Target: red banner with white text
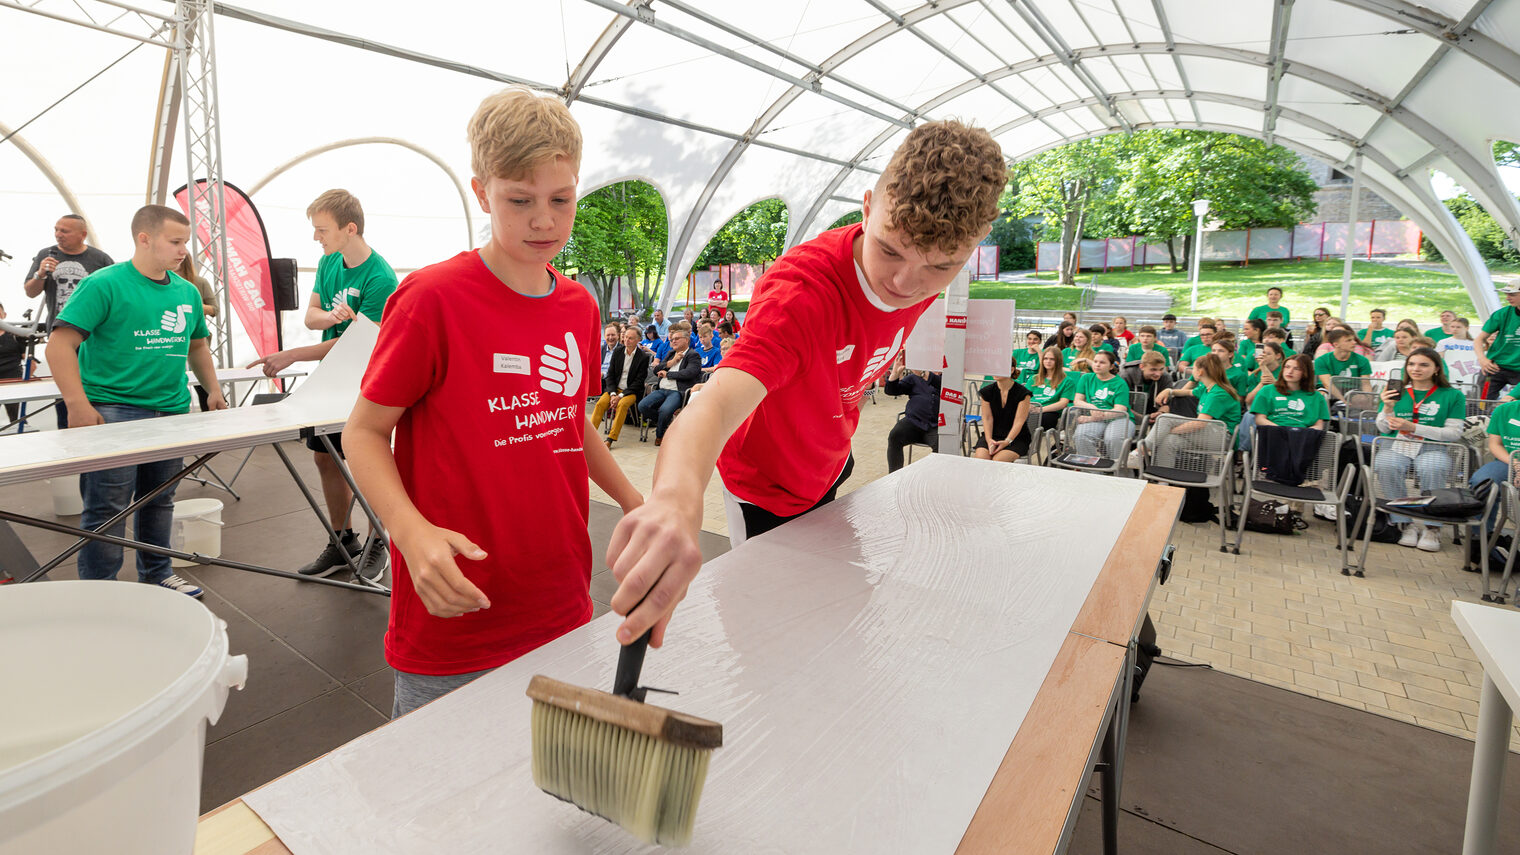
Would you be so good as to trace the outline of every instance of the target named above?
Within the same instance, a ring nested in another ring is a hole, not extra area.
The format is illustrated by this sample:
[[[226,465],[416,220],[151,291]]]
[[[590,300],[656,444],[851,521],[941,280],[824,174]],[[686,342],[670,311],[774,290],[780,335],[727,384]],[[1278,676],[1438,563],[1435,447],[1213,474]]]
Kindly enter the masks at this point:
[[[236,186],[223,182],[226,212],[227,262],[226,267],[228,300],[261,358],[281,349],[270,267],[271,252],[263,223],[251,200]],[[196,240],[203,261],[211,263],[218,248],[209,246],[209,232],[204,226],[198,225]],[[175,196],[181,209],[190,215],[188,185],[176,191]],[[215,210],[208,209],[201,218],[192,217],[192,221],[203,224]],[[215,201],[207,196],[202,204],[214,205]],[[204,178],[196,184],[205,185]]]

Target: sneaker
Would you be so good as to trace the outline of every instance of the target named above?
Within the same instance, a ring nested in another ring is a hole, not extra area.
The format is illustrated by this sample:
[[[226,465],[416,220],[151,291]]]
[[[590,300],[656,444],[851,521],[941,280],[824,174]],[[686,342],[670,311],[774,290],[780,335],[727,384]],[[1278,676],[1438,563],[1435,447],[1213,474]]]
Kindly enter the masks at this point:
[[[1140,470],[1142,463],[1142,451],[1138,448],[1131,451],[1127,459],[1127,468],[1135,470]]]
[[[1422,530],[1419,535],[1417,546],[1420,550],[1428,552],[1439,552],[1442,546],[1440,528],[1433,526],[1416,526],[1411,524],[1410,528],[1418,528]]]
[[[389,565],[389,556],[388,543],[384,537],[376,536],[371,537],[358,564],[358,573],[360,577],[369,582],[377,582],[382,576]]]
[[[346,562],[335,545],[329,542],[316,559],[298,570],[299,575],[315,578],[325,577],[346,566]],[[345,550],[350,558],[358,557],[362,547],[356,535],[349,533],[342,541]]]
[[[1337,517],[1337,509],[1335,504],[1320,503],[1313,506],[1313,516],[1317,518],[1329,521],[1335,521]]]
[[[171,575],[158,583],[162,587],[199,599],[204,595],[201,587],[186,580],[176,575]]]
[[[1421,529],[1425,527],[1412,523],[1407,523],[1403,525],[1403,532],[1398,542],[1399,546],[1412,548],[1417,546],[1421,539]]]

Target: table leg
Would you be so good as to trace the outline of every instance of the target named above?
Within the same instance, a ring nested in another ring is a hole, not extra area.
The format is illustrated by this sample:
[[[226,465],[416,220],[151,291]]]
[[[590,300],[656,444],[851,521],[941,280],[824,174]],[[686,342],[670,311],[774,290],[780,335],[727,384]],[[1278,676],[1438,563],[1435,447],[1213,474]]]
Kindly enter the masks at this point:
[[[1120,805],[1118,765],[1120,714],[1117,710],[1111,717],[1104,737],[1101,776],[1103,797],[1102,802],[1103,855],[1117,855],[1117,842]],[[1122,695],[1118,701],[1121,708],[1128,705],[1128,695]]]
[[[1489,855],[1494,852],[1498,809],[1513,713],[1503,695],[1491,678],[1485,672],[1482,689],[1462,855]]]

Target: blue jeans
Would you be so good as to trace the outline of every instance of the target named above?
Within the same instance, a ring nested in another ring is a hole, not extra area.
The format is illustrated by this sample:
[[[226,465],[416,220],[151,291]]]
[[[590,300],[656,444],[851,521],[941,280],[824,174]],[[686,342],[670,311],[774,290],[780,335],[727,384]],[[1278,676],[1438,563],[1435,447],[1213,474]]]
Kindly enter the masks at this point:
[[[1482,482],[1491,482],[1495,484],[1495,490],[1508,479],[1510,472],[1510,464],[1497,460],[1493,460],[1480,467],[1469,479],[1469,485],[1475,490]],[[1497,501],[1486,519],[1486,528],[1491,532],[1495,524],[1500,505]]]
[[[656,438],[662,438],[681,404],[681,393],[675,390],[655,389],[638,403],[640,413],[649,421],[657,418],[656,429]]]
[[[81,527],[93,530],[126,508],[135,498],[146,494],[177,474],[184,467],[182,458],[89,472],[81,476],[83,507]],[[138,510],[135,516],[135,540],[168,548],[172,529],[174,488],[170,488]],[[121,568],[123,548],[117,545],[91,540],[78,552],[78,574],[81,579],[115,579]],[[139,582],[156,584],[172,575],[170,557],[137,551],[137,569]],[[170,414],[127,405],[97,403],[96,408],[107,423],[113,423],[156,418]],[[126,523],[125,518],[102,533],[125,537]]]
[[[1374,473],[1378,481],[1378,495],[1384,499],[1400,498],[1408,495],[1406,480],[1412,465],[1420,490],[1426,492],[1445,486],[1450,474],[1450,459],[1444,449],[1422,451],[1413,458],[1403,454],[1379,451]],[[1409,523],[1413,519],[1404,515],[1389,513],[1389,521],[1396,524]]]
[[[1083,423],[1076,426],[1074,439],[1077,451],[1081,455],[1111,457],[1118,454],[1120,446],[1131,434],[1133,426],[1127,415],[1121,415],[1116,418],[1099,421]]]

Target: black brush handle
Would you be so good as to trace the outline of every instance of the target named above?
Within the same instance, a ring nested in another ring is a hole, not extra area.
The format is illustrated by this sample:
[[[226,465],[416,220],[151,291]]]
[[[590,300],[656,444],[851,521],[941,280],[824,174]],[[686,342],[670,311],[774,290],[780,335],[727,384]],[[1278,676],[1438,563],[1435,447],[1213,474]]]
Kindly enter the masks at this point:
[[[613,694],[633,699],[642,702],[645,694],[637,688],[643,663],[649,644],[652,628],[644,633],[635,641],[621,648],[614,681]]]

